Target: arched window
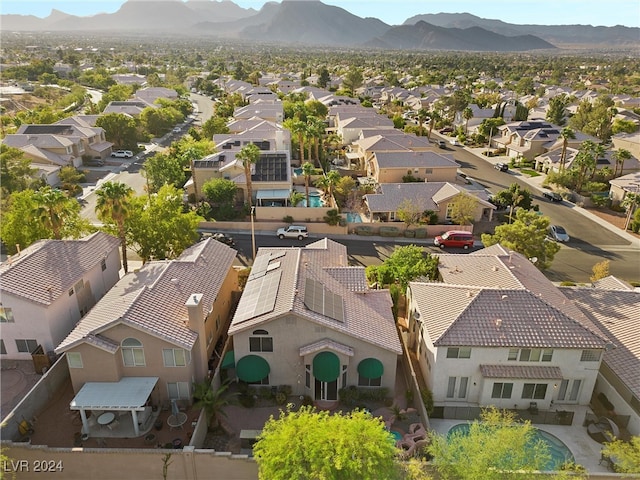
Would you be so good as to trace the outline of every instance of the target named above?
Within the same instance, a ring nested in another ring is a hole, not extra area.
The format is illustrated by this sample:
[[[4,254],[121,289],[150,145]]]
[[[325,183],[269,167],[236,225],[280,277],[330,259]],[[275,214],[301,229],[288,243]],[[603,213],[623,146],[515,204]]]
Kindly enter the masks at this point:
[[[252,331],[252,333],[257,336],[252,336],[249,338],[250,342],[250,352],[273,352],[273,338],[266,335],[269,335],[267,331],[262,329]]]
[[[138,340],[134,338],[127,338],[122,341],[121,346],[123,361],[125,366],[145,366],[144,349],[142,343]]]

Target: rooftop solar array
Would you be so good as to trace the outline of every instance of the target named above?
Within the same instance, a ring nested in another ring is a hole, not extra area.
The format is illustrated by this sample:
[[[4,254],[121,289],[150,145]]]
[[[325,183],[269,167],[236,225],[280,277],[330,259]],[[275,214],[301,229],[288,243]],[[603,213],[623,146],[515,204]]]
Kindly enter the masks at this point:
[[[315,312],[344,323],[344,306],[342,296],[329,291],[322,282],[317,281],[306,277],[304,299],[304,303],[306,307]]]
[[[273,311],[275,304],[282,272],[282,270],[276,270],[263,275],[248,282],[243,293],[242,299],[236,312],[236,321],[243,321]]]

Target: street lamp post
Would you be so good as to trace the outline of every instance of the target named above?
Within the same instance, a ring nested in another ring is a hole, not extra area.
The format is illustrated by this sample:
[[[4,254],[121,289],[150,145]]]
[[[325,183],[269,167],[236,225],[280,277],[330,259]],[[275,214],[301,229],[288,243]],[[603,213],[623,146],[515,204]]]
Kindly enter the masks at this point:
[[[255,263],[256,254],[256,250],[255,235],[254,224],[255,208],[253,205],[251,208],[251,224],[252,244],[252,252],[253,260]]]

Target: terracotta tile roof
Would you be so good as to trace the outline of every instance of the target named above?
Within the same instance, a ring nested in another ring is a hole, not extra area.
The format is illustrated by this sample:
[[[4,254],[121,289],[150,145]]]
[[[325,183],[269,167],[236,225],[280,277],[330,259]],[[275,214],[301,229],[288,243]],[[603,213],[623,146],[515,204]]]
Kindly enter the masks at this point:
[[[250,300],[246,295],[242,296],[229,331],[230,335],[251,328],[287,314],[291,313],[325,327],[342,332],[399,354],[402,352],[391,309],[392,303],[388,290],[360,290],[366,279],[355,280],[358,271],[364,278],[364,269],[347,266],[347,250],[345,246],[325,238],[304,247],[294,248],[260,248],[256,261],[264,255],[278,256],[273,261],[281,262],[278,268],[282,272],[273,311],[245,319],[237,313],[247,306],[244,304]],[[310,310],[304,304],[306,282],[307,278],[320,282],[328,291],[342,297],[344,308],[344,321],[339,321]],[[337,271],[344,268],[344,272]]]
[[[603,362],[618,376],[637,398],[640,398],[640,335],[638,331],[640,315],[640,291],[611,290],[598,288],[589,288],[561,287],[562,292],[569,298],[589,317],[600,326],[614,348],[606,351],[603,357]]]
[[[481,375],[486,378],[521,379],[538,379],[559,380],[563,378],[562,372],[559,367],[543,366],[528,366],[506,365],[480,365]]]
[[[97,266],[110,253],[119,247],[119,241],[116,237],[98,232],[79,240],[43,240],[36,243],[23,250],[0,265],[1,289],[3,293],[9,293],[27,300],[45,305],[49,305],[54,302],[62,295],[66,295],[76,282],[83,278],[84,274]]]
[[[189,329],[185,322],[188,318],[187,308],[184,304],[190,295],[196,293],[202,293],[205,311],[215,300],[236,256],[236,251],[224,244],[213,239],[206,239],[185,250],[178,259],[152,262],[144,265],[139,271],[131,273],[122,278],[78,324],[65,340],[56,348],[57,352],[64,351],[94,335],[108,335],[108,329],[119,323],[127,324],[187,349],[192,347],[197,337],[196,333]]]

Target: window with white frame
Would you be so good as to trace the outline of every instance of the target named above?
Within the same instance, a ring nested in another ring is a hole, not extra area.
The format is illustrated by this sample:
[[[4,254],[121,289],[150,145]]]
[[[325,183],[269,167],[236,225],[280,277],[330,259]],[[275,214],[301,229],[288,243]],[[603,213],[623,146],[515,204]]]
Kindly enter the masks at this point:
[[[0,323],[14,323],[14,316],[12,310],[12,308],[6,307],[0,307]]]
[[[249,338],[249,346],[251,352],[273,352],[273,338],[269,336],[268,331],[260,329],[253,331],[253,336]]]
[[[37,348],[38,344],[35,339],[16,339],[15,341],[18,352],[25,353],[31,353]]]
[[[122,341],[121,346],[124,365],[129,367],[138,366],[145,366],[144,348],[141,342],[134,338],[127,338]]]
[[[491,398],[498,399],[510,399],[512,394],[513,383],[509,383],[495,382],[493,385],[492,394]]]
[[[471,347],[448,347],[447,352],[447,358],[457,358],[466,359],[470,358],[471,351]]]
[[[529,348],[524,348],[520,349],[510,349],[509,352],[508,360],[516,360],[528,362],[551,362],[553,355],[553,349]]]
[[[67,360],[69,368],[83,368],[83,363],[81,353],[77,352],[67,352]]]
[[[455,398],[462,399],[466,398],[467,394],[467,390],[469,377],[448,377],[448,383],[446,397],[449,398]]]
[[[596,362],[600,360],[601,352],[600,350],[594,349],[584,349],[586,350],[582,350],[581,357],[580,361],[587,362]]]
[[[305,367],[305,384],[306,388],[311,388],[311,364],[306,364]]]
[[[184,399],[190,399],[191,397],[189,382],[177,382],[169,383],[168,381],[167,386],[169,399],[173,400]]]
[[[547,384],[541,384],[525,383],[523,387],[522,396],[521,398],[526,399],[537,399],[542,400],[546,397]]]
[[[189,354],[186,350],[182,349],[163,349],[163,359],[165,367],[182,367],[186,366],[189,362]]]

